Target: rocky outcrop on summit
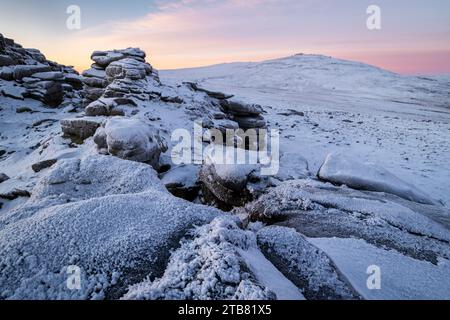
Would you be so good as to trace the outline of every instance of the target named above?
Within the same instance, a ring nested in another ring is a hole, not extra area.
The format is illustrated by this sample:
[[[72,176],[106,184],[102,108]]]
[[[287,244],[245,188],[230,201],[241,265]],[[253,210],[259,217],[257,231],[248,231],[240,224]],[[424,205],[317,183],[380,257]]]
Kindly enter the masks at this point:
[[[145,101],[155,97],[151,88],[155,85],[159,84],[159,79],[157,71],[153,69],[151,65],[145,61],[146,53],[137,48],[128,48],[128,49],[105,51],[96,51],[92,53],[91,58],[94,62],[89,70],[83,72],[83,78],[84,88],[83,92],[85,105],[91,108],[88,110],[99,109],[99,107],[89,105],[93,102],[101,98],[122,98],[142,100]],[[124,102],[119,100],[116,104],[129,104],[129,101]],[[106,111],[101,115],[108,115]],[[97,111],[94,113],[101,113]]]
[[[267,127],[267,124],[263,116],[263,110],[261,106],[256,104],[248,104],[233,98],[233,95],[228,95],[224,93],[211,91],[200,87],[196,83],[188,82],[183,83],[194,91],[206,93],[220,108],[220,112],[218,112],[213,116],[215,125],[213,127],[225,133],[226,129],[237,129],[239,128],[244,130],[251,129],[262,129]]]
[[[266,122],[262,116],[263,110],[260,105],[252,104],[248,104],[241,102],[237,100],[221,100],[221,106],[226,113],[230,115],[231,119],[237,122],[240,128],[245,129],[257,129],[266,127]]]
[[[57,107],[63,102],[65,98],[73,99],[77,97],[76,91],[80,89],[82,85],[81,78],[73,68],[61,65],[51,61],[48,61],[40,51],[35,49],[26,49],[16,43],[11,39],[5,38],[0,33],[0,95],[21,100],[28,98],[38,100],[50,107]]]

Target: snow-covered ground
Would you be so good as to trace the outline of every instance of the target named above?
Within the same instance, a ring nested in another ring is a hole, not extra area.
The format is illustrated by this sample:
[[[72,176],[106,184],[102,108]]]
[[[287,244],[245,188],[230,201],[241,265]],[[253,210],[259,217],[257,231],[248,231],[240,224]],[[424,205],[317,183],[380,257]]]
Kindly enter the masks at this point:
[[[272,128],[279,128],[282,132],[281,151],[298,153],[307,159],[311,172],[316,173],[327,155],[332,152],[340,152],[361,162],[369,162],[379,165],[449,206],[450,198],[450,77],[417,77],[400,75],[361,63],[340,60],[318,55],[297,55],[290,57],[257,63],[232,63],[200,68],[160,71],[162,81],[172,83],[187,81],[197,82],[202,87],[231,94],[244,101],[261,104],[267,113],[265,117]]]

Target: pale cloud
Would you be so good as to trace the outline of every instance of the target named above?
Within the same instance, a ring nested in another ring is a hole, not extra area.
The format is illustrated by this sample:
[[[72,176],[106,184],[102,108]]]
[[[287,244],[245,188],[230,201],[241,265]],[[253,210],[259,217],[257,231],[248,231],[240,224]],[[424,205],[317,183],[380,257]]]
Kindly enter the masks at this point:
[[[407,28],[396,32],[388,30],[377,33],[369,33],[365,27],[365,14],[364,3],[347,8],[352,19],[344,19],[330,11],[330,3],[325,1],[306,0],[173,0],[171,1],[156,1],[151,10],[138,18],[108,21],[75,33],[68,33],[61,42],[48,44],[45,48],[51,58],[67,64],[73,64],[80,70],[87,68],[90,63],[89,58],[91,51],[133,46],[142,48],[148,53],[150,62],[159,69],[196,66],[235,61],[254,61],[289,55],[299,52],[318,53],[343,57],[362,56],[373,57],[373,52],[390,55],[406,50],[413,51],[417,49],[417,35],[411,34]],[[449,45],[442,42],[440,37],[426,37],[429,48],[447,50]],[[384,61],[380,58],[372,61]]]

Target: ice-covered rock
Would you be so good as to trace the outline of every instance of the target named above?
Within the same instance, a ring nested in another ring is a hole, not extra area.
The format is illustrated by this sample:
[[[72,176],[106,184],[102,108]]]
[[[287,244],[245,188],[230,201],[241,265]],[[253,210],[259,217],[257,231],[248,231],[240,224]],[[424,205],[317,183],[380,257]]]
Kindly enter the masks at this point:
[[[256,116],[233,116],[233,120],[238,123],[239,127],[245,130],[250,129],[257,129],[266,128],[267,124],[264,118],[260,115]]]
[[[25,95],[27,94],[27,92],[25,88],[17,86],[12,85],[8,85],[6,86],[0,87],[0,94],[4,95],[3,96],[19,100],[23,100]]]
[[[150,65],[140,62],[130,58],[126,58],[121,60],[112,62],[106,69],[106,73],[107,79],[109,83],[117,79],[122,79],[127,78],[133,80],[138,80],[143,79],[147,76],[151,74],[152,69]]]
[[[41,72],[35,73],[30,76],[33,78],[37,78],[43,80],[60,80],[64,79],[64,74],[61,72],[56,72],[52,71],[54,72]]]
[[[0,173],[0,183],[1,183],[10,179],[9,176],[4,173]]]
[[[184,239],[181,243],[181,247],[172,253],[166,270],[163,276],[153,281],[146,280],[131,287],[123,299],[172,300],[262,300],[275,299],[275,294],[268,289],[261,286],[245,265],[244,261],[238,251],[248,249],[254,242],[254,236],[251,232],[241,230],[237,225],[236,221],[230,217],[220,217],[215,219],[209,224],[195,229],[189,238]]]
[[[114,117],[108,120],[104,128],[100,128],[95,135],[94,140],[100,149],[106,149],[109,154],[116,156],[120,158],[135,161],[149,163],[156,169],[159,164],[159,157],[161,153],[167,150],[164,141],[160,136],[158,130],[154,129],[151,125],[138,119],[117,117]]]
[[[26,49],[21,46],[10,39],[5,38],[1,36],[3,40],[3,48],[0,53],[0,79],[10,82],[5,87],[0,90],[0,95],[16,99],[20,99],[29,98],[38,100],[51,107],[57,107],[63,102],[64,98],[73,99],[79,97],[73,92],[81,89],[81,81],[73,68],[61,65],[51,61],[48,61],[40,51],[35,49]]]
[[[228,119],[214,119],[212,123],[212,127],[219,130],[224,134],[226,134],[226,130],[230,129],[231,130],[235,130],[239,129],[239,124],[236,122],[232,120]]]
[[[8,66],[16,64],[16,62],[10,57],[9,56],[0,54],[0,67]]]
[[[0,199],[13,200],[14,200],[20,197],[30,197],[31,195],[29,191],[15,188],[15,189],[12,190],[4,193],[0,193]]]
[[[137,48],[126,48],[128,49],[105,51],[96,51],[90,56],[94,63],[90,69],[83,72],[85,86],[84,91],[85,105],[88,105],[100,98],[132,98],[145,101],[152,98],[152,87],[159,84],[159,79],[157,71],[152,68],[145,60],[146,54],[141,50]]]
[[[436,211],[440,211],[442,215],[448,215],[448,211],[440,206],[425,206],[417,207],[405,204],[406,200],[390,195],[386,196],[382,193],[364,192],[341,187],[337,187],[312,180],[295,180],[283,182],[280,186],[273,188],[253,202],[246,205],[246,209],[251,219],[257,220],[272,221],[277,225],[293,228],[308,237],[324,237],[359,238],[379,247],[394,249],[407,256],[436,263],[441,258],[449,259],[450,255],[450,249],[448,245],[450,241],[450,225],[445,226],[435,219]],[[432,211],[429,216],[426,211]]]
[[[199,167],[194,165],[182,165],[171,169],[167,172],[161,175],[161,181],[172,194],[177,197],[185,199],[189,201],[193,201],[198,195],[200,188],[198,181]]]
[[[101,53],[97,52],[92,55],[91,58],[96,64],[97,65],[101,67],[106,67],[113,62],[116,61],[120,60],[125,58],[125,55],[119,52],[105,52]]]
[[[20,209],[1,217],[0,228],[0,267],[1,299],[85,299],[120,298],[127,290],[129,286],[141,282],[146,278],[153,279],[162,275],[169,258],[169,253],[194,225],[201,225],[209,222],[220,213],[211,208],[194,205],[170,195],[161,184],[154,171],[146,165],[105,156],[95,156],[81,161],[74,159],[59,162],[42,180],[33,193],[33,197]],[[80,290],[71,290],[67,285],[68,274],[76,268],[80,273],[82,286]]]
[[[92,68],[91,69],[85,70],[82,74],[82,76],[86,78],[90,78],[105,79],[106,77],[106,71],[104,70]]]
[[[21,80],[25,77],[28,77],[33,75],[37,73],[42,73],[51,71],[51,67],[46,65],[18,65],[14,67],[13,72],[13,78],[16,80]]]
[[[252,104],[245,103],[238,100],[225,100],[220,102],[223,109],[232,114],[236,116],[257,116],[261,114],[262,114],[263,110],[261,106],[260,105]]]
[[[233,97],[233,95],[231,95],[220,92],[208,90],[199,86],[198,85],[198,84],[191,82],[185,82],[183,83],[192,89],[192,90],[197,91],[203,92],[207,94],[209,96],[216,99],[221,100],[225,100],[229,99]]]
[[[48,159],[50,160],[46,160],[38,162],[32,165],[32,170],[37,173],[52,166],[56,163],[57,163],[57,159]]]
[[[293,229],[283,227],[271,226],[263,228],[257,232],[258,245],[261,247],[267,258],[295,284],[301,289],[304,296],[309,300],[315,300],[360,299],[359,295],[345,279],[331,260],[326,254],[313,245],[303,236]]]
[[[136,102],[132,99],[128,98],[123,98],[117,97],[119,98],[101,98],[97,100],[92,102],[85,108],[85,112],[87,116],[112,116],[125,115],[124,109],[119,106],[129,106],[131,107],[136,106]]]
[[[244,103],[240,101],[235,99],[229,100],[220,100],[220,105],[224,113],[226,113],[230,119],[238,123],[239,127],[245,130],[250,129],[258,129],[267,127],[267,123],[262,115],[263,111],[262,107],[260,105]]]
[[[61,127],[64,134],[69,137],[73,136],[84,140],[90,137],[94,136],[97,129],[102,125],[103,119],[95,118],[90,118],[87,117],[83,118],[78,118],[64,119],[60,121]]]
[[[312,174],[309,171],[309,166],[307,160],[301,155],[297,153],[293,152],[284,152],[280,155],[279,164],[279,168],[278,172],[274,178],[282,181],[299,179],[303,179],[308,177]]]
[[[257,163],[250,163],[249,160],[241,164],[237,163],[234,156],[236,149],[228,147],[226,149],[230,148],[232,152],[225,152],[225,154],[216,153],[208,154],[204,164],[201,168],[199,174],[199,178],[203,185],[203,189],[206,202],[217,205],[223,209],[242,206],[256,197],[269,185],[268,179],[261,176],[261,166]],[[240,150],[245,154],[247,159],[250,159],[249,153],[254,151]]]
[[[24,94],[25,97],[27,97],[42,101],[42,102],[51,107],[58,107],[62,102],[64,98],[65,91],[63,87],[60,82],[53,81],[41,81],[34,83],[30,83],[24,84],[27,90]]]
[[[364,164],[340,154],[333,153],[327,156],[325,161],[319,170],[318,175],[320,179],[340,185],[346,185],[352,188],[357,189],[381,192],[390,193],[405,199],[426,204],[438,204],[427,195],[412,185],[400,179],[382,167],[370,164]]]

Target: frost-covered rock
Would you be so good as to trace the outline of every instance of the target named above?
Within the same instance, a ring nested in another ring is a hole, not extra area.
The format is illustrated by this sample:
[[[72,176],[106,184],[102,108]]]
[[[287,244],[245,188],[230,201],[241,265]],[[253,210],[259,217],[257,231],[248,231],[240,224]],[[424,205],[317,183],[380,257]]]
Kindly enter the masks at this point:
[[[60,82],[50,80],[48,81],[41,81],[33,83],[28,83],[24,85],[27,90],[23,96],[27,97],[42,101],[42,102],[51,107],[58,107],[62,102],[64,98],[65,91],[63,87]]]
[[[233,218],[224,216],[214,219],[210,224],[197,228],[186,238],[181,243],[181,247],[172,253],[167,269],[161,277],[153,281],[147,280],[131,287],[123,299],[172,300],[266,300],[275,298],[275,294],[268,289],[260,285],[251,273],[240,255],[239,250],[246,250],[255,242],[253,232],[240,230]]]
[[[312,174],[309,171],[309,166],[307,160],[301,155],[297,153],[293,152],[285,152],[281,154],[279,161],[279,169],[277,173],[274,178],[283,181],[290,180],[303,179],[308,177]]]
[[[440,206],[425,206],[417,207],[405,204],[406,200],[391,195],[385,196],[379,193],[365,192],[334,186],[311,180],[294,180],[285,182],[279,186],[271,189],[255,201],[247,205],[246,209],[251,219],[258,220],[273,221],[277,225],[293,228],[308,237],[324,237],[357,238],[363,239],[367,242],[380,247],[394,249],[407,256],[436,263],[441,258],[449,259],[450,255],[450,249],[448,245],[450,241],[450,226],[441,224],[438,220],[433,218],[439,210],[443,216],[448,215],[448,211]],[[428,216],[427,211],[431,211]]]
[[[239,124],[239,127],[245,130],[250,129],[255,129],[266,128],[267,124],[262,114],[263,113],[263,109],[260,105],[244,103],[238,100],[233,99],[231,100],[221,100],[220,103],[223,111],[228,114],[231,119]]]
[[[329,154],[320,169],[318,175],[320,179],[341,185],[346,185],[352,188],[357,189],[381,192],[390,193],[411,201],[427,204],[438,204],[427,195],[412,185],[400,179],[385,169],[376,165],[364,164],[340,154]]]
[[[91,68],[92,69],[85,70],[82,74],[83,77],[87,78],[91,78],[104,79],[106,76],[106,71],[101,69]]]
[[[260,115],[256,116],[233,116],[233,120],[238,123],[239,127],[245,130],[250,129],[257,129],[266,128],[267,124],[264,118]]]
[[[302,289],[303,294],[308,300],[351,299],[360,299],[359,295],[340,273],[338,269],[327,255],[309,242],[306,238],[293,229],[283,227],[271,226],[260,229],[257,234],[258,244],[262,249],[264,253],[273,264],[280,270],[295,284]]]
[[[38,72],[40,73],[35,73],[31,75],[32,78],[36,78],[42,80],[60,80],[64,79],[64,74],[61,72]]]
[[[8,60],[7,66],[0,67],[0,78],[9,82],[7,86],[8,90],[4,88],[0,90],[0,94],[9,97],[16,99],[20,99],[29,98],[38,100],[51,107],[57,107],[63,102],[64,98],[72,99],[78,96],[72,92],[80,89],[81,83],[76,72],[72,68],[60,65],[47,60],[38,50],[32,49],[24,49],[13,41],[9,39],[5,43],[5,48],[2,54],[4,60]],[[10,90],[15,87],[14,91]]]
[[[32,165],[32,170],[37,173],[54,165],[57,161],[57,159],[48,159],[50,160],[46,160],[38,162]]]
[[[90,118],[84,117],[86,118],[78,118],[64,119],[60,121],[61,127],[64,134],[69,137],[74,136],[83,140],[93,136],[98,128],[102,125],[103,119],[94,118]]]
[[[0,183],[1,183],[10,179],[9,176],[4,173],[0,173]]]
[[[18,65],[14,67],[13,72],[13,76],[14,80],[21,80],[25,77],[28,77],[34,75],[32,74],[47,72],[51,71],[51,67],[46,65]]]
[[[136,102],[132,99],[126,98],[122,98],[100,98],[97,100],[92,102],[85,108],[85,112],[87,116],[112,116],[125,115],[125,111],[119,106],[136,106]]]
[[[90,56],[94,63],[90,69],[83,72],[85,86],[84,91],[85,105],[88,105],[100,98],[131,98],[145,101],[153,98],[152,93],[152,87],[159,85],[159,79],[157,71],[153,69],[151,65],[144,61],[146,54],[141,50],[137,48],[126,48],[128,49],[105,51],[96,51]]]
[[[242,206],[256,197],[268,186],[269,182],[267,178],[261,176],[261,167],[258,163],[236,164],[234,159],[234,151],[238,150],[231,148],[232,152],[226,153],[224,158],[218,153],[213,153],[208,156],[200,170],[199,174],[199,178],[204,187],[203,189],[206,202],[215,204],[224,209]],[[245,154],[247,159],[249,159],[249,153],[254,151],[240,150]]]
[[[183,165],[170,169],[167,173],[162,174],[161,181],[166,187],[173,195],[187,200],[192,201],[197,198],[200,187],[198,181],[199,167],[194,165]]]
[[[150,65],[144,63],[130,58],[126,58],[119,61],[112,62],[106,69],[106,73],[107,79],[109,83],[117,79],[122,79],[127,78],[133,80],[138,80],[143,79],[147,76],[151,74],[152,69]]]
[[[106,149],[109,154],[116,156],[120,158],[140,162],[150,163],[156,169],[159,164],[159,157],[161,153],[166,151],[167,149],[163,140],[160,136],[158,130],[154,129],[151,125],[138,119],[115,117],[108,120],[104,128],[100,128],[95,135],[94,140],[100,149]]]
[[[119,52],[101,52],[103,53],[95,52],[91,57],[91,58],[96,64],[97,65],[101,67],[106,67],[113,62],[116,61],[126,58],[124,54]]]
[[[237,100],[224,100],[226,101],[221,101],[221,106],[228,112],[236,116],[257,116],[261,114],[262,114],[263,110],[261,106],[260,105],[252,104],[245,103]]]
[[[23,100],[27,92],[25,88],[17,86],[12,85],[8,85],[0,88],[0,94],[6,97],[8,97],[14,99]]]
[[[30,197],[31,195],[29,191],[15,188],[14,190],[8,191],[4,193],[0,193],[0,199],[13,200],[14,200],[20,197]]]
[[[169,253],[193,225],[201,225],[209,222],[220,213],[216,210],[188,203],[170,195],[159,181],[154,171],[146,165],[105,156],[95,156],[82,159],[62,160],[46,174],[33,191],[33,196],[22,207],[1,216],[0,227],[0,269],[1,299],[84,299],[121,298],[129,286],[143,281],[147,277],[154,279],[162,275],[169,258]],[[70,290],[67,286],[68,272],[74,268],[80,271],[82,285],[81,290]]]
[[[15,60],[10,57],[9,56],[0,54],[0,67],[8,66],[13,65],[15,64]]]
[[[33,49],[26,49],[15,43],[12,39],[8,39],[1,36],[4,40],[3,49],[0,53],[0,79],[8,81],[11,85],[7,85],[7,88],[17,87],[16,91],[1,89],[0,95],[17,99],[29,98],[38,100],[51,107],[57,107],[63,102],[64,98],[72,99],[78,96],[73,92],[81,88],[81,82],[77,77],[78,75],[73,68],[64,66],[48,60],[45,57],[39,50]]]
[[[233,97],[233,95],[231,95],[220,92],[208,90],[199,86],[198,85],[198,84],[191,82],[185,82],[183,83],[192,89],[192,90],[197,91],[203,92],[207,94],[209,96],[213,98],[221,100],[225,100],[229,99]]]

